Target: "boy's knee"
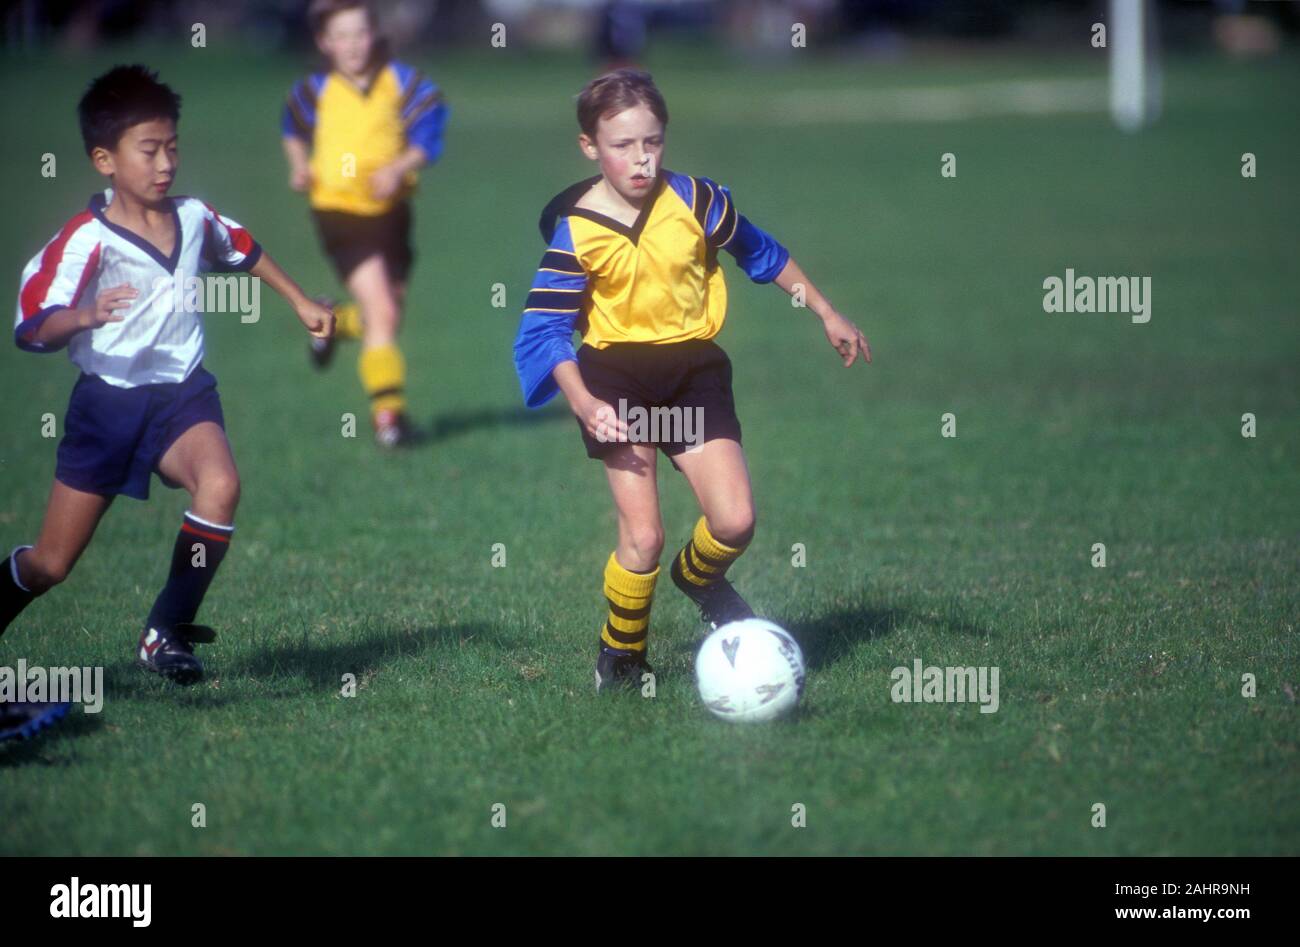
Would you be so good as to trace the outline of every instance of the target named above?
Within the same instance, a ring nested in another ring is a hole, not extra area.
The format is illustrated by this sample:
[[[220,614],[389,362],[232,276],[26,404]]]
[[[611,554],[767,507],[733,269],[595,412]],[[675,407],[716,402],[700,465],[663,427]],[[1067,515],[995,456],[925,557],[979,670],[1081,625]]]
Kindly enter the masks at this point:
[[[709,531],[717,541],[728,546],[739,547],[748,544],[754,536],[756,521],[754,510],[749,505],[731,509],[722,514],[707,518]]]
[[[34,593],[41,594],[66,580],[72,568],[72,563],[60,557],[47,555],[34,550],[28,550],[19,559],[19,573],[24,585]]]
[[[233,471],[223,471],[205,476],[198,484],[195,499],[207,509],[228,518],[232,518],[241,496],[241,484],[237,473]]]
[[[400,310],[394,299],[380,302],[372,302],[361,307],[366,331],[371,336],[391,334],[396,328],[400,315]]]
[[[662,551],[664,540],[663,530],[661,524],[644,524],[632,528],[628,534],[628,540],[642,564],[657,562]]]

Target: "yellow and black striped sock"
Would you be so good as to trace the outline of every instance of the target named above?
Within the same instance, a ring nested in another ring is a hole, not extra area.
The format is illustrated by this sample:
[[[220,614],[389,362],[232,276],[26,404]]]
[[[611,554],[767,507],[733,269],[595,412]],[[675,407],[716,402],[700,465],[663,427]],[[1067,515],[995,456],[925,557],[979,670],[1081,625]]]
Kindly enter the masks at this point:
[[[363,331],[359,308],[355,302],[347,302],[335,306],[333,311],[335,316],[335,337],[339,339],[358,339],[362,337]]]
[[[744,551],[747,545],[736,548],[720,543],[708,530],[706,518],[701,516],[694,529],[692,538],[677,555],[677,564],[682,576],[692,585],[704,588],[723,578],[727,570]]]
[[[644,654],[646,650],[650,611],[656,582],[660,571],[657,566],[652,572],[638,573],[625,569],[617,560],[616,554],[611,553],[604,572],[604,591],[610,612],[601,632],[602,644],[613,649]]]
[[[364,349],[360,356],[358,368],[363,387],[371,400],[372,415],[382,412],[404,412],[406,405],[404,393],[405,377],[405,363],[401,352],[394,343]]]

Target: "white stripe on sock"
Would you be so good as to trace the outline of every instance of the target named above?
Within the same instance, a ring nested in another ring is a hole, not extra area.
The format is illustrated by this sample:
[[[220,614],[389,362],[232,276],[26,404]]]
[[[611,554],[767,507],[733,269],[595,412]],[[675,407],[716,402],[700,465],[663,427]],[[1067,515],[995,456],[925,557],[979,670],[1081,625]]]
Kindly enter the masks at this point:
[[[198,524],[222,531],[233,533],[235,528],[233,524],[226,525],[214,523],[197,516],[190,511],[186,511],[184,515],[186,518],[191,520]]]
[[[13,580],[16,586],[23,591],[30,594],[31,590],[24,585],[20,578],[17,560],[18,554],[23,551],[33,549],[32,545],[20,545],[13,550],[10,557],[10,567]]]

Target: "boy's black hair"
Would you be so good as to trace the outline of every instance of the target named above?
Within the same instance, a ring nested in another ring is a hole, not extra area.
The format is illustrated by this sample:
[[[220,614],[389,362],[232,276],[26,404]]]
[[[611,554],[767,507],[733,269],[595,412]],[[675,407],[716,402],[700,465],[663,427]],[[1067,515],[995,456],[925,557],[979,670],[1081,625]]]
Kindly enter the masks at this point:
[[[141,64],[117,66],[95,79],[79,102],[78,113],[82,136],[87,156],[97,147],[114,150],[125,132],[133,125],[157,119],[179,120],[181,96],[159,80],[156,73]]]

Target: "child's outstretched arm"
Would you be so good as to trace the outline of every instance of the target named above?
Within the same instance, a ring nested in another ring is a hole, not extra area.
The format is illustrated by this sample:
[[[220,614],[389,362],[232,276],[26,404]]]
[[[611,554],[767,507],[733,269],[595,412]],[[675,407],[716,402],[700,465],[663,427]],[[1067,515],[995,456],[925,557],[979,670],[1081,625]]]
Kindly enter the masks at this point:
[[[706,235],[712,247],[728,251],[750,278],[757,283],[773,282],[792,296],[801,289],[805,304],[821,318],[827,339],[840,355],[846,368],[861,354],[865,363],[871,363],[871,351],[866,338],[856,325],[841,315],[812,283],[784,247],[769,234],[753,224],[737,211],[729,189],[703,177],[699,183],[707,190],[708,210],[705,216]]]
[[[773,282],[792,296],[802,287],[803,298],[806,305],[821,319],[827,339],[840,355],[846,368],[851,366],[861,353],[865,364],[872,361],[870,346],[864,334],[854,323],[840,314],[810,280],[793,258],[789,258]]]
[[[252,276],[263,280],[289,303],[302,323],[313,336],[319,338],[329,338],[334,332],[334,315],[331,309],[307,297],[301,287],[263,250],[252,268],[248,271]]]
[[[322,339],[333,335],[334,317],[330,309],[308,298],[299,285],[285,273],[244,228],[232,219],[222,215],[209,205],[203,204],[209,244],[208,250],[216,263],[226,268],[244,272],[267,283],[291,305],[300,320],[312,335]]]

